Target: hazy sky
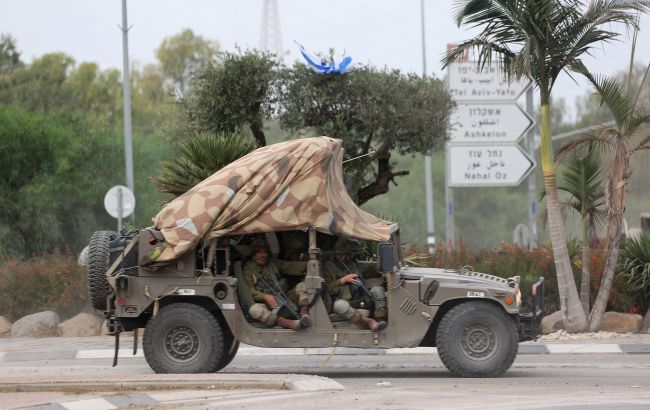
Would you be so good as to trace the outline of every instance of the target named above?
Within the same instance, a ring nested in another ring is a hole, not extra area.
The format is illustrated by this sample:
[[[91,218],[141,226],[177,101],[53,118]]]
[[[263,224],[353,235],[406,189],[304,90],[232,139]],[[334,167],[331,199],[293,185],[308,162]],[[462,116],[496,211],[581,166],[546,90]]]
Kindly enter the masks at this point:
[[[294,39],[313,52],[325,52],[330,48],[351,56],[354,61],[422,73],[420,0],[278,0],[283,48],[289,51],[287,60],[291,61],[299,56]],[[26,61],[47,52],[62,51],[71,55],[78,61],[96,61],[103,67],[122,67],[122,48],[121,33],[117,26],[121,21],[121,0],[30,0],[10,1],[0,2],[0,33],[10,33],[15,37]],[[263,0],[222,1],[218,0],[129,0],[128,5],[130,32],[130,58],[141,63],[155,62],[154,51],[164,38],[189,27],[197,34],[218,41],[223,49],[232,49],[237,45],[243,47],[259,47]],[[425,0],[427,72],[442,77],[440,57],[448,44],[470,38],[472,33],[456,27],[453,21],[454,0]],[[590,69],[609,74],[626,68],[629,60],[629,38],[624,32],[621,42],[604,46],[595,52],[595,57],[585,60]],[[650,19],[644,16],[637,49],[637,61],[647,63],[650,58]],[[572,103],[575,96],[588,90],[586,83],[575,84],[565,76],[555,87],[555,95],[565,97]]]

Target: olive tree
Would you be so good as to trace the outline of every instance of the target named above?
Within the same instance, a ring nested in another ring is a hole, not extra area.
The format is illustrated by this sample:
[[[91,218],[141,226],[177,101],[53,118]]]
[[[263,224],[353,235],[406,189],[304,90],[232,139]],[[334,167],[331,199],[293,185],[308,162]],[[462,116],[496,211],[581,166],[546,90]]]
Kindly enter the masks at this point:
[[[390,157],[395,152],[402,154],[429,153],[442,145],[445,139],[453,103],[441,81],[431,77],[423,77],[387,69],[380,70],[370,66],[358,66],[343,74],[319,75],[302,63],[297,63],[291,68],[285,69],[278,84],[279,116],[282,127],[294,131],[300,131],[338,138],[344,140],[345,158],[350,159],[375,151],[375,155],[366,156],[348,163],[345,168],[348,190],[357,203],[362,204],[374,197],[388,192],[390,182],[396,183],[395,178],[408,174],[408,170],[395,170]]]

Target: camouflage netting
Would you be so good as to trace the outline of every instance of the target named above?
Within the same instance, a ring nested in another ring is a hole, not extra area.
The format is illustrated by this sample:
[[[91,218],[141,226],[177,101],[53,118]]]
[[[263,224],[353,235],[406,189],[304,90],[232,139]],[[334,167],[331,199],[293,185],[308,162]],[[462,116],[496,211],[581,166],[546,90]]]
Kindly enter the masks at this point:
[[[228,235],[315,228],[321,232],[363,240],[388,241],[392,232],[398,228],[396,224],[380,219],[358,208],[347,193],[342,176],[342,141],[326,137],[293,140],[260,148],[223,168],[165,206],[154,219],[154,228],[161,231],[167,243],[156,262],[173,260],[194,247],[202,238],[210,239]]]

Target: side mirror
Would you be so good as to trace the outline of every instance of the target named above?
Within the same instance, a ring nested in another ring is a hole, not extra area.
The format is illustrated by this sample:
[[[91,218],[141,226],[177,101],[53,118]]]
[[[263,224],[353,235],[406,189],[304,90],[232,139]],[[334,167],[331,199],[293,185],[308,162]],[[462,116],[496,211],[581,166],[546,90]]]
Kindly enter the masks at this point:
[[[379,259],[378,268],[379,273],[394,272],[396,265],[396,257],[395,246],[391,244],[380,244],[378,250]]]

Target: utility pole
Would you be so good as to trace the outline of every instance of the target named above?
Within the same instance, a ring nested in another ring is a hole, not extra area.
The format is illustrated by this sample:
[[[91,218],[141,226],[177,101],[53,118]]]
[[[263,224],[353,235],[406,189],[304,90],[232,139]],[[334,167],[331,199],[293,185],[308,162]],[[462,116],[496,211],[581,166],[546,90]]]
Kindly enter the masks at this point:
[[[132,138],[131,109],[130,86],[129,62],[128,51],[128,32],[130,28],[127,24],[127,4],[126,0],[122,0],[122,25],[119,29],[122,31],[123,45],[123,82],[124,126],[124,144],[126,176],[126,186],[135,194],[134,186],[133,165]],[[135,211],[132,215],[132,223],[135,224]]]
[[[264,0],[262,21],[260,39],[260,48],[264,51],[270,51],[276,54],[279,58],[283,58],[284,54],[282,47],[282,39],[279,18],[278,5],[277,0]]]
[[[538,246],[537,229],[537,201],[536,174],[533,170],[528,177],[528,187],[529,209],[528,225],[530,237],[529,240],[529,248],[534,248]],[[528,148],[529,154],[531,158],[535,158],[535,127],[530,127],[527,134]],[[534,118],[533,93],[533,88],[531,86],[526,92],[526,110],[530,118]]]
[[[434,252],[435,242],[434,208],[433,203],[432,160],[431,155],[424,155],[425,186],[426,208],[427,232],[427,236],[426,241],[429,252]],[[425,17],[424,0],[420,0],[421,10],[421,26],[422,48],[422,58],[423,70],[422,72],[423,78],[427,76],[426,57],[425,24]]]

